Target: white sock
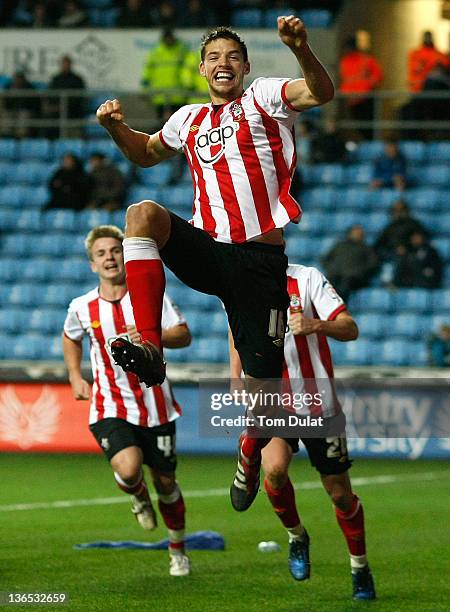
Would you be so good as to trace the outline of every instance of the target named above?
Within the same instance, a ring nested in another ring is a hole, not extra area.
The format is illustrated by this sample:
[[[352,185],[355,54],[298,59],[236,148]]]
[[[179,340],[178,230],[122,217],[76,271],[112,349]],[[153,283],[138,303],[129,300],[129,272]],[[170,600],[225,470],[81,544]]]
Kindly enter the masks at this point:
[[[124,261],[126,263],[133,260],[151,260],[160,259],[159,249],[155,240],[151,238],[143,237],[131,237],[123,240]]]
[[[365,555],[358,556],[350,554],[350,559],[351,569],[354,570],[360,570],[367,566],[368,565],[367,556]]]
[[[305,530],[301,523],[298,524],[298,525],[292,528],[286,528],[288,533],[289,539],[289,543],[295,540],[302,540],[304,536],[305,532]]]

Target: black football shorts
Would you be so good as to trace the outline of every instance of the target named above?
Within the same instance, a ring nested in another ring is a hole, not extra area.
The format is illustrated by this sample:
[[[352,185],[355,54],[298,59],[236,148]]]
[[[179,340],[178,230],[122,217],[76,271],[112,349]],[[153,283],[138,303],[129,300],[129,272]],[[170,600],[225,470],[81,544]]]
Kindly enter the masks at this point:
[[[255,378],[281,378],[284,351],[284,338],[289,301],[286,276],[287,260],[283,247],[251,242],[240,244],[229,244],[216,241],[206,232],[194,226],[171,212],[171,232],[169,240],[161,251],[161,259],[183,283],[200,292],[218,296],[222,301],[227,313],[236,348],[240,356],[244,372]]]
[[[123,419],[115,418],[106,418],[90,425],[90,430],[110,462],[116,453],[131,446],[136,446],[140,448],[143,454],[143,463],[162,472],[172,472],[176,470],[177,460],[175,448],[176,438],[176,427],[174,421],[151,428],[132,424]]]

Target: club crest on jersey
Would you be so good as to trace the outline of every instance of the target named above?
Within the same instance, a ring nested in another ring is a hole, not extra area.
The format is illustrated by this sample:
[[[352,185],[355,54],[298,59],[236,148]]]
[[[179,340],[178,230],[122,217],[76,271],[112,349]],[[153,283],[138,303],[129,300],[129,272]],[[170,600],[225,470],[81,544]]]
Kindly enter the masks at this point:
[[[230,107],[230,112],[233,118],[233,120],[238,122],[242,121],[245,117],[243,108],[241,104],[237,102],[234,102]]]
[[[224,153],[227,140],[233,137],[239,128],[239,124],[237,122],[233,122],[233,124],[229,124],[213,128],[202,134],[199,134],[196,138],[195,151],[200,160],[206,164],[211,164],[216,162]]]
[[[290,308],[293,310],[298,310],[302,309],[302,305],[301,303],[300,296],[294,294],[290,296]]]

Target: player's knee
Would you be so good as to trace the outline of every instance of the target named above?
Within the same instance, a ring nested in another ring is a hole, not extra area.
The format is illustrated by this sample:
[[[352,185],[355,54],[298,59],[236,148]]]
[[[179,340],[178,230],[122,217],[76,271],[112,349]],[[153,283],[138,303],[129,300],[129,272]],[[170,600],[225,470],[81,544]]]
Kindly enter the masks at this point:
[[[156,491],[161,494],[166,495],[170,495],[176,489],[176,484],[175,475],[171,475],[163,474],[153,473],[153,483]]]
[[[264,470],[266,479],[271,487],[275,489],[281,489],[286,483],[288,479],[288,474],[287,469],[285,465],[281,463],[273,463],[267,466],[264,466]]]
[[[340,510],[344,512],[348,512],[351,509],[353,500],[353,495],[348,493],[344,491],[340,488],[336,489],[333,489],[329,494],[332,501],[335,506]]]
[[[126,214],[126,220],[127,224],[132,223],[146,223],[155,220],[160,213],[160,209],[163,208],[155,202],[150,200],[144,200],[137,203],[131,204],[128,208]]]
[[[129,236],[144,236],[154,237],[158,242],[161,237],[166,238],[166,235],[170,228],[170,217],[166,209],[155,202],[150,200],[143,200],[143,201],[130,205],[127,210],[126,217],[126,234]]]
[[[127,485],[131,485],[135,484],[140,477],[142,473],[141,467],[141,463],[137,461],[123,459],[118,465],[114,466],[114,470]]]

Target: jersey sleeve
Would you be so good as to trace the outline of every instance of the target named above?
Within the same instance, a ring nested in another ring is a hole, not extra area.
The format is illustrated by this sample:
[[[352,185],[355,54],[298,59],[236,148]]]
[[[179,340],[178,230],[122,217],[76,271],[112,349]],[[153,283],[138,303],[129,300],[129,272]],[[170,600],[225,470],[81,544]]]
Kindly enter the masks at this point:
[[[185,118],[185,107],[181,107],[170,117],[159,132],[159,138],[164,147],[170,150],[181,151],[183,148],[183,144],[180,137],[180,130]]]
[[[186,324],[186,320],[177,306],[175,305],[167,294],[164,294],[163,306],[162,317],[162,328],[167,329],[182,324]]]
[[[251,86],[256,102],[261,105],[264,110],[272,117],[281,123],[291,126],[301,111],[296,110],[287,100],[285,92],[286,87],[290,80],[285,78],[257,78]]]
[[[347,309],[343,300],[338,294],[332,285],[320,271],[314,268],[310,268],[310,287],[311,301],[318,315],[321,320],[334,320],[339,313]]]
[[[80,322],[74,302],[72,302],[69,306],[67,315],[64,324],[64,334],[70,339],[76,341],[80,341],[84,337],[85,331]]]

